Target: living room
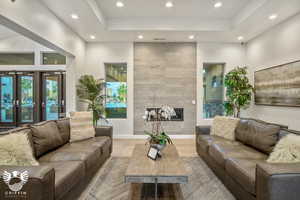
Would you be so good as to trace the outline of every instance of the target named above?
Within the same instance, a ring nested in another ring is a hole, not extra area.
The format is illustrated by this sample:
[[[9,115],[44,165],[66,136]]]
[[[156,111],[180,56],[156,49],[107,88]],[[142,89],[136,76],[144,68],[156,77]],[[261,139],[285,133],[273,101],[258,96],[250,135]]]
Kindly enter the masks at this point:
[[[286,2],[278,0],[158,0],[154,1],[136,0],[1,0],[0,5],[0,138],[0,199],[102,199],[204,199],[208,200],[247,199],[272,200],[299,199],[300,173],[300,119],[300,77],[300,0]]]

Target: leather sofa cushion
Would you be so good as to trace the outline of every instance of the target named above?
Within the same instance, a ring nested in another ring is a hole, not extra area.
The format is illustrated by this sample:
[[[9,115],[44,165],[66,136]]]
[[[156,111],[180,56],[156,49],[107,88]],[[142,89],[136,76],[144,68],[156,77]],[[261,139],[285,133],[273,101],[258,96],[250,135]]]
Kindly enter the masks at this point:
[[[266,162],[262,160],[243,159],[231,158],[227,160],[225,167],[226,172],[230,175],[230,177],[236,181],[238,183],[248,192],[253,194],[254,196],[256,193],[256,189],[255,185],[256,181],[256,164]]]
[[[251,159],[266,160],[268,156],[264,154],[255,150],[255,149],[246,146],[242,144],[228,145],[230,144],[223,144],[219,143],[221,144],[213,144],[209,149],[209,154],[221,167],[225,168],[225,164],[227,159],[232,158],[240,158]]]
[[[81,181],[83,180],[85,176],[84,163],[81,161],[65,161],[63,162],[41,162],[41,165],[49,166],[54,168],[55,172],[55,199],[62,199],[63,196],[67,193]]]
[[[228,144],[232,144],[232,145],[236,144],[240,144],[239,142],[226,139],[218,136],[212,135],[198,135],[197,141],[197,145],[199,145],[202,150],[207,153],[209,148],[211,145],[216,143],[217,144],[221,143]]]
[[[85,140],[83,140],[79,142],[73,142],[69,144],[71,145],[80,147],[81,146],[85,147],[87,146],[91,147],[98,148],[101,150],[101,154],[103,154],[106,149],[107,151],[110,147],[112,143],[110,137],[104,136],[100,136],[92,138]]]
[[[248,120],[241,120],[237,128],[236,129],[236,139],[241,142],[248,145],[253,147],[267,154],[270,154],[278,140],[279,136],[280,126],[275,125],[261,122],[262,121]]]
[[[52,150],[55,149],[60,146],[63,145],[63,140],[59,132],[56,122],[52,121],[47,121],[39,123],[30,126],[30,127],[32,131],[32,139],[36,157],[39,157]]]
[[[43,156],[38,160],[41,162],[49,162],[70,161],[83,161],[85,165],[86,172],[88,172],[98,166],[98,162],[101,156],[101,149],[97,147],[93,146],[77,145],[73,145],[72,143],[68,143],[62,147]]]
[[[59,131],[59,133],[60,133],[64,144],[68,143],[70,139],[70,119],[66,118],[62,118],[64,119],[60,119],[56,121]]]

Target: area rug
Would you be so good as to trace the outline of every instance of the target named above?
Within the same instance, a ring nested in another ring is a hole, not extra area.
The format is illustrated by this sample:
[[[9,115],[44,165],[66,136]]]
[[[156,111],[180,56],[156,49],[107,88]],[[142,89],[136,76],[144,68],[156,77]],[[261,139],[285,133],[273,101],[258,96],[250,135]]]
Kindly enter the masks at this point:
[[[232,195],[218,179],[202,160],[200,157],[181,157],[184,163],[189,175],[189,183],[180,185],[182,192],[183,198],[186,200],[233,200],[235,199]],[[98,173],[89,189],[87,190],[85,200],[129,200],[131,185],[128,183],[124,183],[124,175],[126,170],[129,163],[129,158],[119,157],[113,157],[106,163]]]

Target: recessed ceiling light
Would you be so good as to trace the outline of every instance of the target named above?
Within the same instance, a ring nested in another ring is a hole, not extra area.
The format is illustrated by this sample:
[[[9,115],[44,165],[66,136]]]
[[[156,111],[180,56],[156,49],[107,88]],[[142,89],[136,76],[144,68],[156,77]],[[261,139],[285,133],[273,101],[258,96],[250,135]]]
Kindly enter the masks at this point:
[[[143,35],[138,35],[138,39],[143,39],[144,38]]]
[[[90,35],[90,39],[94,40],[95,39],[97,38],[93,35]]]
[[[243,36],[239,36],[237,39],[240,41],[244,39],[244,37]]]
[[[270,21],[271,20],[275,20],[278,16],[277,14],[273,14],[269,16]]]
[[[79,19],[79,16],[76,14],[71,14],[71,18],[74,19]]]
[[[167,8],[170,8],[174,6],[174,5],[172,1],[167,1],[165,5]]]
[[[215,9],[216,8],[218,8],[222,7],[223,3],[220,1],[216,1],[214,4]]]
[[[116,4],[117,7],[124,7],[124,3],[121,1],[117,1]]]
[[[189,38],[190,40],[191,38],[191,40],[195,38],[195,36],[194,35],[190,35]]]

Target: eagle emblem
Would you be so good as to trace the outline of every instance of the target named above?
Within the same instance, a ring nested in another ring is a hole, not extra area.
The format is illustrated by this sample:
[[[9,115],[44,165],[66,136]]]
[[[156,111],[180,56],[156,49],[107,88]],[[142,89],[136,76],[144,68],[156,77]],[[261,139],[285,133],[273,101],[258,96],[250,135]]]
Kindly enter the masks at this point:
[[[3,174],[3,179],[4,181],[8,186],[11,191],[16,192],[20,191],[24,185],[28,182],[29,176],[28,171],[21,172],[17,171],[10,172],[4,171]],[[19,181],[17,182],[11,183],[12,178],[13,179],[19,179]]]

